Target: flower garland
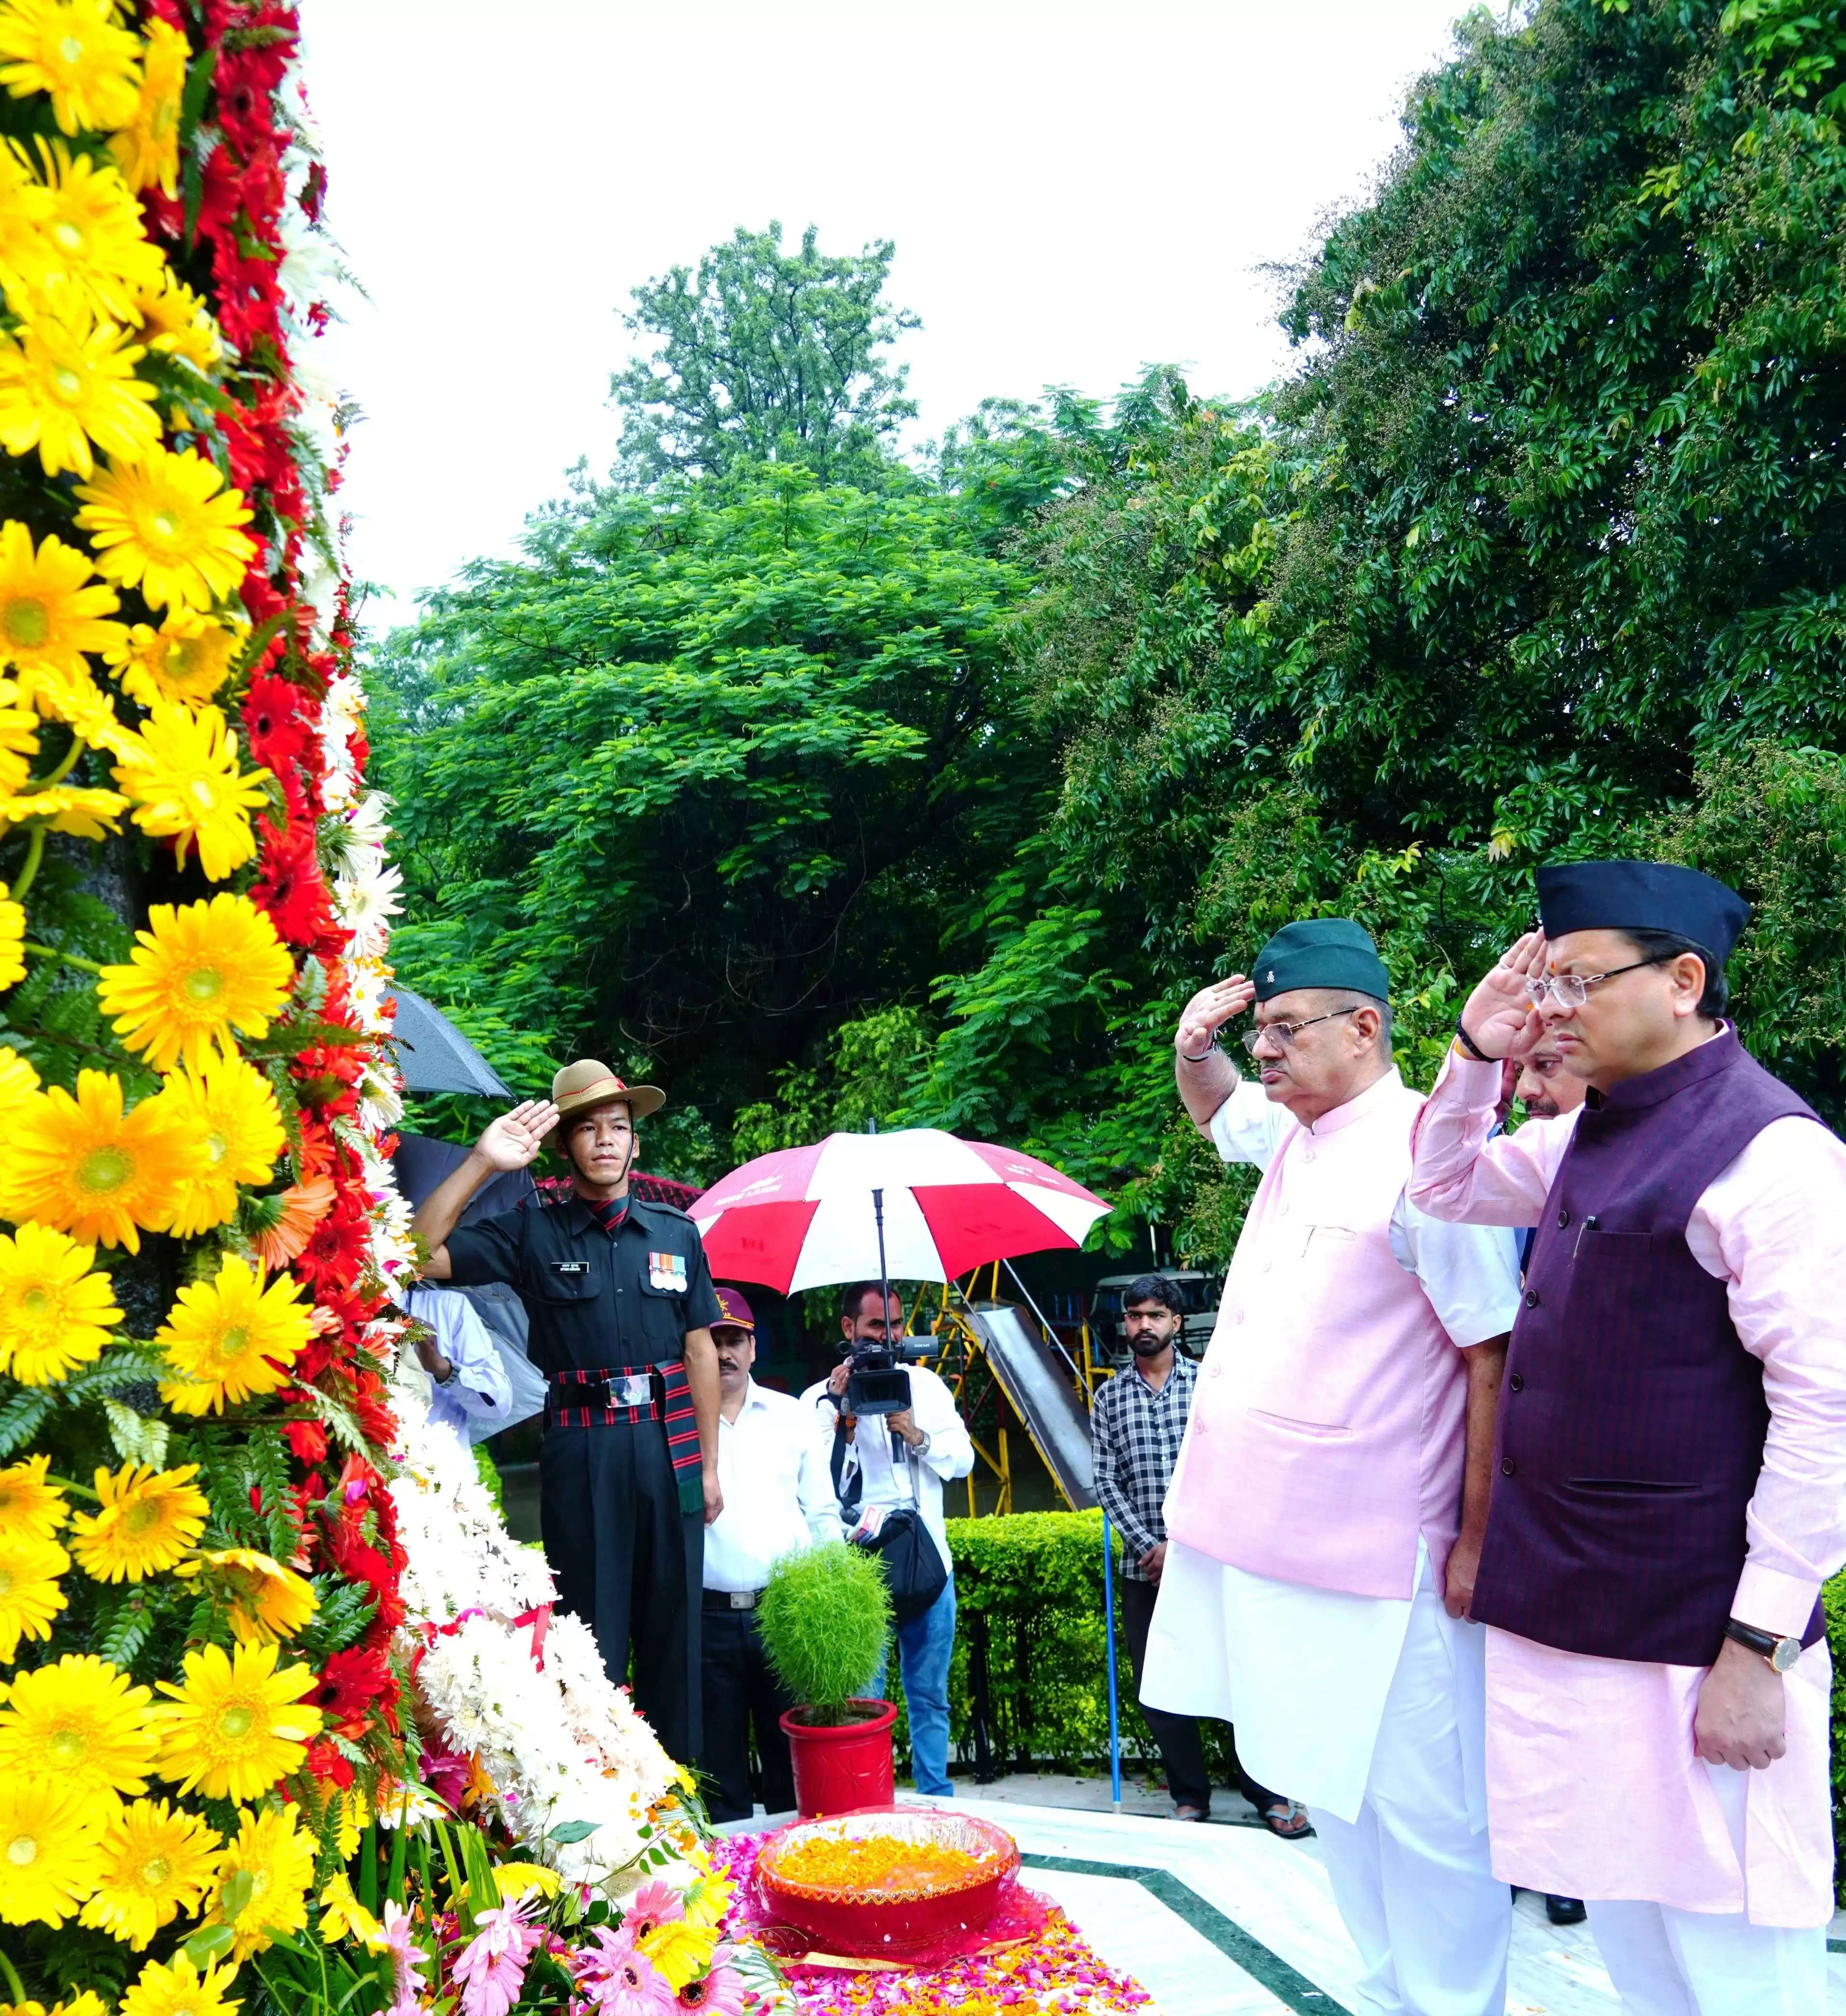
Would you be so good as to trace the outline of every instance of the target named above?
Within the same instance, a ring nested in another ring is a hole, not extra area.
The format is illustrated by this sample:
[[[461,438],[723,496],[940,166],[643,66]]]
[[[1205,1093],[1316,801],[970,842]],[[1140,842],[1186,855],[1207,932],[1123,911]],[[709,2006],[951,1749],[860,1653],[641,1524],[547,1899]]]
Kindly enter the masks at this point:
[[[378,800],[365,795],[363,715],[332,509],[342,454],[340,413],[305,362],[339,269],[319,221],[324,175],[295,74],[295,10],[264,0],[0,0],[0,1921],[14,1928],[0,1971],[10,1998],[139,2016],[228,2010],[276,1985],[265,1970],[310,1931],[312,1899],[376,1834],[361,1831],[414,1771],[391,1459],[390,1286],[412,1259],[407,1216],[386,1168],[398,1095],[377,1041],[387,1030],[383,954],[394,897]]]
[[[306,362],[338,265],[319,223],[324,176],[295,72],[296,13],[271,0],[0,0],[0,1915],[5,2016],[224,2016],[274,2003],[325,2016],[716,2010],[729,2016],[788,2003],[762,1953],[719,1929],[727,1900],[673,1768],[574,1619],[549,1620],[549,1575],[505,1534],[459,1447],[435,1435],[406,1366],[400,1478],[394,1288],[416,1265],[409,1215],[389,1170],[401,1089],[388,1052],[387,934],[399,902],[381,800],[366,791],[364,708],[331,510],[343,455],[339,410]]]

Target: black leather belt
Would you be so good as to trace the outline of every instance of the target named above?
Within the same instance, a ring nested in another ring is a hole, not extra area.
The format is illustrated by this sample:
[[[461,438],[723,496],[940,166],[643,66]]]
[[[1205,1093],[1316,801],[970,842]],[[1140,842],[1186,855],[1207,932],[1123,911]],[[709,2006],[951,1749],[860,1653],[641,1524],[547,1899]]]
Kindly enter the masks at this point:
[[[725,1612],[754,1611],[763,1593],[762,1589],[730,1592],[707,1589],[703,1593],[703,1607],[708,1611]]]

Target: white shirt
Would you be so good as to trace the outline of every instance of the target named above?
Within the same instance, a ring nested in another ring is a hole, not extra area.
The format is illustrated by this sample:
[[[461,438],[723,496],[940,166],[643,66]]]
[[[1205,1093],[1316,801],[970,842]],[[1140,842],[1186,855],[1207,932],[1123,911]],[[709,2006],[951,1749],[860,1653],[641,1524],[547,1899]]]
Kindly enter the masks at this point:
[[[431,1380],[430,1417],[467,1444],[484,1439],[508,1424],[514,1409],[512,1387],[495,1344],[471,1302],[462,1294],[446,1288],[419,1287],[409,1292],[405,1301],[409,1314],[434,1330],[437,1346],[454,1369],[446,1385]]]
[[[751,1379],[736,1421],[718,1416],[718,1477],[725,1510],[704,1533],[703,1587],[718,1591],[757,1591],[764,1587],[775,1561],[838,1532],[824,1449],[810,1410],[786,1395],[761,1388]]]
[[[887,1417],[862,1417],[856,1422],[852,1453],[864,1477],[859,1505],[893,1507],[915,1503],[946,1567],[952,1575],[952,1561],[946,1534],[942,1497],[943,1482],[967,1477],[973,1467],[973,1447],[946,1384],[926,1367],[909,1366],[914,1425],[929,1438],[927,1453],[912,1461],[905,1458],[901,1441],[894,1454]],[[837,1413],[824,1380],[806,1389],[801,1399],[819,1425],[819,1444],[830,1502],[833,1496],[830,1463]],[[836,1517],[833,1531],[845,1531]]]
[[[1467,1348],[1510,1332],[1519,1305],[1519,1233],[1501,1228],[1452,1223],[1427,1215],[1400,1193],[1388,1227],[1391,1253],[1402,1268],[1416,1275],[1444,1328],[1458,1347]],[[1268,1098],[1258,1082],[1243,1078],[1214,1114],[1208,1126],[1211,1137],[1225,1162],[1246,1162],[1265,1171],[1288,1132],[1300,1125],[1284,1106]]]

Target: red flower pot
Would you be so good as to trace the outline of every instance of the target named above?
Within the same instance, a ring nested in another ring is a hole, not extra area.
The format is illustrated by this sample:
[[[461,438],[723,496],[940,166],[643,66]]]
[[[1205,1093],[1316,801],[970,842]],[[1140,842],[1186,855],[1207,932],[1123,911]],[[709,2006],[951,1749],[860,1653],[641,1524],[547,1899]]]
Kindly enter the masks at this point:
[[[799,1708],[783,1712],[779,1724],[790,1741],[798,1813],[804,1819],[894,1803],[894,1781],[891,1733],[898,1712],[894,1704],[881,1701],[855,1701],[852,1707],[869,1712],[863,1719],[836,1726],[812,1726],[801,1719],[807,1711]]]

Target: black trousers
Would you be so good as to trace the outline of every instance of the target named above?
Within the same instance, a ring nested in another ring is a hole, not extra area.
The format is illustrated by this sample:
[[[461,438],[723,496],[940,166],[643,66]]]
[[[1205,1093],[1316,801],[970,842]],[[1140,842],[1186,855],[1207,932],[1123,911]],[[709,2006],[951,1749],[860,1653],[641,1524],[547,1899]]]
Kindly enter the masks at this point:
[[[779,1724],[780,1714],[796,1705],[768,1664],[753,1610],[734,1610],[707,1600],[703,1613],[701,1661],[704,1740],[700,1764],[707,1779],[707,1811],[713,1821],[749,1819],[754,1810],[750,1758],[752,1730],[760,1764],[760,1797],[768,1813],[792,1811],[795,1801],[789,1742]]]
[[[627,1686],[632,1652],[635,1702],[670,1755],[689,1768],[701,1747],[700,1640],[703,1524],[702,1513],[683,1514],[660,1422],[586,1427],[546,1427],[540,1450],[541,1528],[545,1554],[558,1586],[560,1607],[590,1625],[611,1682]]]
[[[1209,1811],[1211,1783],[1197,1719],[1141,1705],[1141,1712],[1156,1740],[1167,1775],[1169,1791],[1175,1805],[1195,1807],[1202,1813]],[[1157,1584],[1123,1577],[1120,1583],[1123,1628],[1138,1701],[1150,1626],[1157,1595]],[[1238,1787],[1259,1811],[1276,1802],[1279,1796],[1248,1777],[1236,1759],[1234,1730],[1229,1730],[1232,1777]]]

